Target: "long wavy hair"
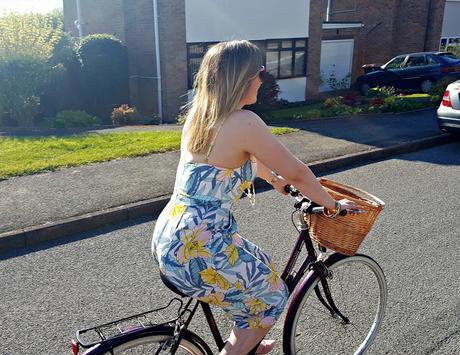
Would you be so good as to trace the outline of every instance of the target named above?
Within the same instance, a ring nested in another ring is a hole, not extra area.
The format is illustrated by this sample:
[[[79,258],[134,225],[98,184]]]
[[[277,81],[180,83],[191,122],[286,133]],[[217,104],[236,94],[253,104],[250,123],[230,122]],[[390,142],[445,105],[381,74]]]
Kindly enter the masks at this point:
[[[204,153],[208,149],[215,127],[235,111],[250,85],[251,80],[257,76],[263,63],[262,55],[258,47],[246,40],[231,41],[219,43],[210,48],[204,57],[194,82],[194,97],[188,107],[187,120],[187,149],[193,153]]]

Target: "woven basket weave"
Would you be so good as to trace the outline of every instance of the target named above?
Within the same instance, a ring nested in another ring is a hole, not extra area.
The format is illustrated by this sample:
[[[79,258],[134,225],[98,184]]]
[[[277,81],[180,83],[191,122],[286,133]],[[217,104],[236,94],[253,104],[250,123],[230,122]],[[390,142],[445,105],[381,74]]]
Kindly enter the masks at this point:
[[[335,200],[346,199],[354,202],[360,210],[365,210],[367,213],[353,214],[348,214],[345,216],[338,216],[334,218],[328,218],[321,214],[312,214],[305,216],[310,226],[310,233],[313,240],[326,247],[346,255],[354,255],[365,237],[371,229],[377,217],[386,204],[378,198],[364,191],[357,188],[336,182],[332,180],[321,178],[320,182]]]

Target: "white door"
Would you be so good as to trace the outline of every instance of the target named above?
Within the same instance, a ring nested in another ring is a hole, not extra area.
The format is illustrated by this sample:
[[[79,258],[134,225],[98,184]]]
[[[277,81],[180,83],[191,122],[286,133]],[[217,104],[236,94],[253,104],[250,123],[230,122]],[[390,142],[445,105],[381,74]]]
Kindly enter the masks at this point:
[[[322,83],[319,89],[320,92],[329,91],[337,89],[350,87],[350,79],[352,67],[352,63],[354,43],[354,39],[347,39],[343,40],[325,40],[321,42],[321,52],[320,67]]]

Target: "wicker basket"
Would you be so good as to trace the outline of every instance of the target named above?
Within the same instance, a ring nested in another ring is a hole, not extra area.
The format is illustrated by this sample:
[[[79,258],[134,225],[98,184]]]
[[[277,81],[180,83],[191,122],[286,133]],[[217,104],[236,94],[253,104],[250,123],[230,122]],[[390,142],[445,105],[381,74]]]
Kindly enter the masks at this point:
[[[361,243],[372,227],[377,217],[386,204],[378,198],[362,190],[327,179],[320,179],[320,182],[327,191],[332,195],[335,200],[339,200],[345,198],[356,203],[360,210],[365,210],[367,213],[353,214],[348,214],[345,216],[338,216],[334,218],[328,218],[321,214],[313,214],[305,216],[310,226],[310,233],[313,240],[326,247],[346,255],[351,255],[355,254]]]

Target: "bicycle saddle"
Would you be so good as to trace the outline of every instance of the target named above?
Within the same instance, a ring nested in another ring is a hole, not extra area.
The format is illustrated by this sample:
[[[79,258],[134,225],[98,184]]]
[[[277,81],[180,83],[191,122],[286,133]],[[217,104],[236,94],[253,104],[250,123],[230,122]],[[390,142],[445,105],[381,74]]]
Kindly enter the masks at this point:
[[[175,293],[181,296],[182,297],[189,297],[176,288],[167,278],[164,274],[160,272],[160,277],[165,286]]]

